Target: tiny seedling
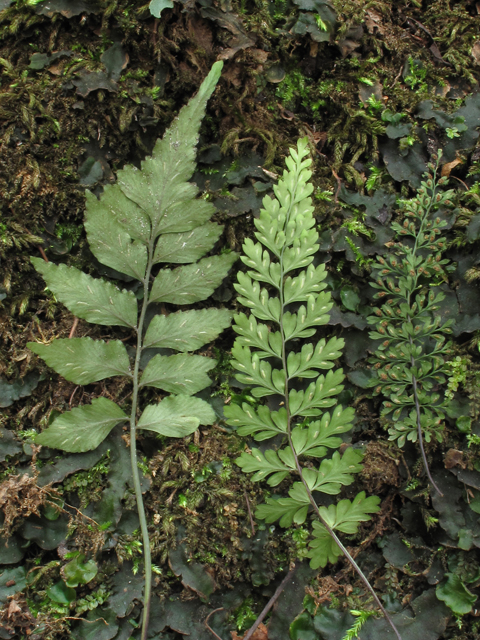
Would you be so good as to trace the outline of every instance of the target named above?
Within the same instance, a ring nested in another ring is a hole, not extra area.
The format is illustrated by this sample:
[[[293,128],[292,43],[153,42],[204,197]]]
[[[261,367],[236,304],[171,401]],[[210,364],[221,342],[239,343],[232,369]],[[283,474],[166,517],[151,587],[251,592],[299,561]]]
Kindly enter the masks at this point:
[[[79,386],[116,376],[128,377],[132,385],[129,415],[111,399],[102,396],[61,415],[37,438],[37,443],[70,452],[82,452],[95,449],[117,424],[130,423],[131,468],[140,522],[145,570],[145,585],[142,640],[147,637],[151,588],[151,557],[147,521],[143,503],[137,457],[136,430],[146,430],[169,437],[181,438],[192,433],[201,425],[211,425],[216,419],[211,405],[194,395],[211,383],[207,374],[215,365],[215,359],[189,354],[216,338],[231,322],[231,313],[223,309],[206,309],[171,312],[169,305],[190,305],[207,299],[220,284],[237,257],[234,253],[204,257],[213,247],[222,232],[222,227],[209,221],[215,209],[212,204],[197,198],[198,188],[189,181],[195,169],[195,152],[200,124],[208,101],[221,74],[222,62],[216,62],[197,95],[188,103],[139,169],[130,165],[119,171],[116,184],[107,186],[99,200],[91,193],[87,193],[86,230],[91,251],[101,263],[141,283],[136,295],[102,279],[96,279],[75,268],[32,259],[34,266],[43,276],[50,291],[77,317],[98,325],[127,327],[137,338],[132,364],[124,342],[117,340],[102,341],[89,338],[57,339],[50,344],[28,343],[29,347],[60,375]],[[161,390],[163,399],[140,410],[142,390],[147,387]],[[145,365],[142,359],[149,349],[175,350],[177,355],[156,354]],[[175,268],[155,268],[158,263],[180,265]]]

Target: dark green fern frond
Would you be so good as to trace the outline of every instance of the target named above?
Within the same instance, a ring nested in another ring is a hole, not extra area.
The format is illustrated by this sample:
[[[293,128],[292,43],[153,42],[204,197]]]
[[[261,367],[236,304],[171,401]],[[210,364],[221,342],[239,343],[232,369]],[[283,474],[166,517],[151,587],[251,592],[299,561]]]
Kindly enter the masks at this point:
[[[375,393],[386,396],[381,413],[391,419],[390,436],[401,448],[407,440],[419,442],[426,471],[431,482],[436,487],[429,470],[423,446],[423,438],[429,443],[432,439],[441,440],[447,401],[440,387],[445,381],[445,357],[451,348],[446,336],[451,332],[451,320],[444,321],[435,313],[446,296],[440,287],[447,279],[445,270],[450,262],[441,256],[446,247],[446,239],[440,234],[447,223],[437,212],[450,206],[454,190],[444,191],[440,188],[448,183],[447,178],[437,178],[441,153],[436,162],[429,164],[429,170],[415,197],[402,203],[405,216],[403,224],[393,223],[393,227],[399,237],[391,256],[378,258],[374,269],[372,287],[378,290],[374,297],[383,303],[369,319],[370,324],[375,325],[375,331],[370,332],[370,338],[381,339],[382,343],[371,360],[377,375],[371,382]]]

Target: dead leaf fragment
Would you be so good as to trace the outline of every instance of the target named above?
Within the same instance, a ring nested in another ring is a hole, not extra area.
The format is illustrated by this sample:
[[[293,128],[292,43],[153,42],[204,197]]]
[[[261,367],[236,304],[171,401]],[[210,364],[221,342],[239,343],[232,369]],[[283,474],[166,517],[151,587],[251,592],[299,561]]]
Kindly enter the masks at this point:
[[[450,84],[447,80],[444,80],[442,85],[440,87],[440,85],[435,88],[435,95],[440,97],[445,98],[451,89],[452,88]]]
[[[24,598],[19,598],[18,595],[12,596],[9,602],[0,612],[0,630],[8,634],[1,636],[7,638],[22,638],[30,636],[36,623],[35,619],[32,615]]]
[[[361,42],[360,42],[363,35],[363,29],[362,25],[357,25],[357,26],[350,28],[346,33],[344,38],[336,43],[340,51],[343,58],[351,54],[354,50],[360,46]]]
[[[463,452],[458,450],[453,449],[449,449],[446,454],[444,460],[444,465],[446,469],[451,469],[458,465],[464,467],[463,462]]]
[[[446,163],[442,166],[441,175],[443,177],[449,177],[452,170],[458,165],[463,163],[462,159],[457,158],[451,162],[447,163]]]
[[[337,44],[343,59],[349,55],[359,47],[361,43],[350,39],[345,38],[339,41]]]
[[[117,92],[119,88],[118,84],[110,78],[109,78],[107,74],[103,72],[92,72],[84,71],[76,75],[77,79],[73,81],[73,85],[77,88],[76,93],[84,98],[91,92],[100,89],[106,90],[112,92]]]
[[[291,121],[295,119],[295,114],[292,112],[286,109],[279,103],[277,103],[277,107],[279,108],[281,117],[286,120]]]
[[[237,52],[243,49],[249,48],[254,43],[252,40],[248,40],[240,42],[238,42],[238,39],[234,39],[235,41],[235,46],[227,48],[223,51],[217,56],[217,60],[228,60],[234,57]],[[230,41],[232,44],[233,40]]]
[[[472,48],[471,54],[474,60],[475,65],[480,65],[480,40],[477,40],[474,44]]]
[[[242,86],[242,82],[241,78],[242,66],[236,63],[231,63],[226,66],[224,73],[223,71],[222,77],[232,84],[234,87],[238,88]]]
[[[15,600],[11,600],[11,601],[8,608],[8,619],[12,618],[15,614],[21,611],[21,608]]]
[[[213,50],[213,35],[211,27],[207,21],[198,15],[192,13],[188,15],[188,26],[189,32],[198,48],[208,54],[210,54]]]
[[[369,33],[373,34],[375,31],[376,28],[380,34],[384,34],[384,29],[381,24],[382,18],[379,14],[371,10],[367,10],[365,13],[365,24]]]
[[[241,21],[233,12],[224,12],[214,7],[205,7],[201,9],[201,17],[214,21],[222,28],[226,29],[231,32],[234,36],[228,43],[228,48],[221,52],[216,59],[220,60],[227,60],[233,57],[239,51],[243,49],[249,48],[255,45],[255,41],[247,34]]]
[[[252,49],[249,53],[253,60],[261,64],[264,64],[267,60],[269,56],[268,52],[261,49]]]
[[[437,60],[442,62],[447,65],[452,66],[446,61],[445,61],[441,54],[440,50],[434,41],[432,43],[429,48],[433,55]]]
[[[63,63],[59,63],[48,67],[48,71],[53,75],[57,76],[61,76],[63,73]]]

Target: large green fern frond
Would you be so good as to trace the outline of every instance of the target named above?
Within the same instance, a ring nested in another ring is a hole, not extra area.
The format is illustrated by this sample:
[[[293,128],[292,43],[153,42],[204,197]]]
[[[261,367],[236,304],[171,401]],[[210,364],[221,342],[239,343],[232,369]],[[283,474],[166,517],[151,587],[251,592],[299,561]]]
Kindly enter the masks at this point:
[[[106,342],[85,337],[56,340],[49,344],[29,343],[29,347],[60,375],[76,384],[87,384],[115,376],[124,376],[133,384],[129,415],[111,399],[101,397],[59,416],[36,438],[39,444],[72,452],[83,452],[96,448],[119,423],[129,421],[132,472],[142,533],[145,564],[145,601],[141,640],[147,637],[151,582],[150,546],[136,455],[136,430],[142,429],[169,437],[185,437],[200,426],[214,423],[215,413],[210,404],[194,395],[210,384],[208,373],[215,365],[215,360],[199,354],[189,354],[216,338],[231,322],[231,313],[224,309],[193,309],[178,312],[175,305],[189,305],[207,299],[220,284],[237,258],[235,252],[209,256],[224,227],[208,221],[215,209],[209,202],[198,198],[198,187],[189,181],[194,171],[199,128],[207,102],[220,77],[222,62],[217,62],[197,94],[184,108],[140,168],[129,166],[119,171],[116,183],[106,187],[101,198],[87,192],[86,230],[90,249],[99,262],[141,284],[122,291],[116,284],[90,276],[75,268],[32,259],[34,266],[43,276],[51,292],[76,316],[94,324],[125,327],[137,334],[134,356],[131,360],[124,342],[117,340]],[[146,387],[162,390],[158,402],[145,407],[137,420],[142,388]],[[157,353],[144,364],[142,357],[147,349],[170,349],[176,353]],[[174,307],[164,306],[162,315],[154,304],[160,302]],[[162,262],[161,270],[154,266]]]

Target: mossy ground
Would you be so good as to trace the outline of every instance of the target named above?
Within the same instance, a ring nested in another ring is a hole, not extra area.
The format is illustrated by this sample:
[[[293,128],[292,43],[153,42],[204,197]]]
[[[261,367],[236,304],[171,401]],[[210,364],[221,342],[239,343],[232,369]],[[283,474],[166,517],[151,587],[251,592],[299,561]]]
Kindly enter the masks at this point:
[[[50,371],[26,349],[27,341],[69,336],[75,319],[51,296],[29,262],[30,255],[45,255],[49,260],[67,262],[97,276],[103,273],[88,249],[82,224],[85,188],[99,192],[125,163],[139,163],[197,87],[218,55],[226,60],[223,77],[208,107],[202,129],[201,152],[217,144],[229,163],[254,151],[262,156],[266,172],[282,173],[285,153],[298,137],[308,135],[314,160],[315,200],[321,231],[338,229],[346,219],[338,198],[340,186],[370,196],[379,188],[404,197],[413,191],[407,181],[396,182],[386,169],[381,148],[388,124],[382,112],[404,113],[403,123],[424,125],[425,140],[416,129],[402,138],[405,151],[419,141],[434,151],[443,139],[433,120],[416,120],[416,108],[424,100],[433,100],[435,109],[452,114],[478,86],[480,57],[478,3],[461,0],[388,1],[331,0],[339,21],[330,42],[292,33],[300,8],[286,0],[244,0],[197,5],[177,3],[158,20],[151,18],[146,1],[100,0],[93,12],[73,10],[66,1],[63,13],[42,14],[34,2],[15,0],[0,12],[1,120],[0,186],[1,205],[0,236],[1,281],[0,286],[0,377],[9,384],[37,370],[45,375],[33,392],[1,410],[0,425],[18,435],[23,447],[0,464],[1,480],[18,486],[33,457],[31,434],[44,428],[52,414],[102,395],[128,403],[129,389],[114,380],[79,389]],[[251,482],[232,461],[247,443],[220,424],[181,442],[140,439],[144,471],[152,480],[145,499],[152,530],[153,558],[158,568],[155,590],[164,599],[179,593],[186,601],[196,594],[181,584],[168,565],[168,554],[177,544],[181,525],[192,562],[204,565],[222,593],[241,583],[256,588],[234,615],[239,631],[247,628],[269,594],[267,584],[305,552],[305,531],[263,527],[257,546],[249,514],[265,495],[265,488]],[[438,516],[428,499],[417,454],[413,447],[403,452],[390,445],[378,416],[378,403],[351,384],[344,401],[355,403],[358,420],[353,439],[366,445],[365,470],[345,495],[362,490],[382,496],[382,511],[347,541],[356,554],[376,547],[375,540],[393,532],[412,537],[401,523],[412,489],[419,489],[413,503],[427,533],[437,526]],[[7,606],[0,615],[16,638],[35,637],[35,624],[27,611],[34,610],[43,626],[39,637],[54,640],[70,637],[75,619],[103,604],[119,562],[140,562],[137,532],[127,529],[108,538],[116,541],[116,554],[108,553],[94,581],[78,588],[76,610],[52,601],[47,590],[61,578],[65,550],[43,549],[32,541],[22,563],[33,579],[9,614]],[[427,568],[439,557],[444,570],[465,562],[477,566],[476,549],[424,550],[413,569],[381,564],[369,569],[383,595],[396,593],[403,606],[427,588]],[[53,486],[66,502],[79,510],[97,502],[108,483],[108,455],[85,470],[77,470]],[[341,564],[312,582],[308,590],[317,604],[332,602],[340,607],[361,608],[362,592],[358,580]],[[337,292],[347,283],[360,291],[367,270],[331,246],[321,248]],[[458,374],[457,387],[470,397],[474,420],[479,411],[476,333],[467,333],[456,342],[456,352],[472,364],[463,378]],[[71,509],[67,550],[97,550],[109,536],[100,528]],[[448,425],[444,444],[429,446],[431,464],[442,469],[446,450],[457,450],[466,469],[478,461],[478,434],[467,447],[453,424]],[[478,193],[461,194],[456,223],[450,238],[457,255],[474,256],[477,244],[466,245],[465,231],[478,205]],[[251,212],[233,217],[226,212],[217,216],[226,226],[222,244],[236,250],[252,231]],[[95,74],[106,74],[102,56],[116,42],[127,55],[110,74],[114,84],[95,85]],[[452,618],[442,638],[474,640],[478,625],[470,615],[460,622]],[[232,387],[227,358],[218,369],[212,391],[221,402],[240,390]],[[465,184],[468,171],[478,173],[478,151],[459,153],[461,163],[453,181]],[[114,337],[111,330],[78,322],[75,336]],[[32,55],[66,52],[40,68],[32,69]],[[45,494],[31,494],[32,485],[25,481],[25,493],[34,507],[45,508]],[[230,281],[216,299],[221,304],[235,306]],[[234,336],[227,331],[213,348],[227,353]],[[20,531],[26,513],[23,506],[8,516]],[[42,451],[36,459],[38,468],[59,460]],[[364,233],[365,212],[356,209],[357,235]],[[133,495],[127,488],[123,510],[134,509]],[[114,335],[128,343],[128,331],[116,330]],[[342,335],[352,330],[338,325],[332,330]],[[130,613],[133,620],[140,614],[137,604]],[[212,191],[212,199],[230,194]],[[87,85],[76,86],[80,73]]]

